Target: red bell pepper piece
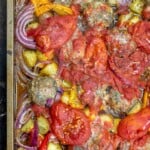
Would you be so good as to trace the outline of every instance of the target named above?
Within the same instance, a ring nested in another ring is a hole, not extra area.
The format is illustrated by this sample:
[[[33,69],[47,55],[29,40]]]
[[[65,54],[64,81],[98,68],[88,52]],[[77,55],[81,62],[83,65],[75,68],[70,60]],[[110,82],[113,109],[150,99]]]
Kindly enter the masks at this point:
[[[48,133],[45,137],[43,141],[42,142],[41,147],[40,145],[39,150],[47,150],[49,139],[51,135],[51,133]]]

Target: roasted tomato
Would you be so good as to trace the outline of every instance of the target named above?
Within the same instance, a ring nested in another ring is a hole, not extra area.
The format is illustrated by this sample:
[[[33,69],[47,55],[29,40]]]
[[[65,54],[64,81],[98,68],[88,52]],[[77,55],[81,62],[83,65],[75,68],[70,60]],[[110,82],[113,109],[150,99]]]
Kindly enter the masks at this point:
[[[136,49],[136,44],[134,40],[133,40],[131,35],[123,28],[119,27],[121,28],[116,27],[114,28],[110,31],[108,31],[104,37],[106,41],[108,50],[110,54],[114,54],[119,57],[123,57],[131,55]]]
[[[80,31],[76,30],[71,40],[67,42],[68,43],[64,45],[60,51],[59,56],[61,63],[65,65],[61,68],[63,71],[61,75],[63,79],[69,80],[73,82],[78,82],[78,83],[86,79],[90,76],[92,77],[101,78],[100,75],[101,74],[102,75],[106,69],[107,67],[107,62],[108,56],[105,43],[100,34],[97,34],[94,30],[90,29],[86,35],[82,35],[82,33]]]
[[[80,146],[71,146],[70,145],[69,150],[79,150],[77,149],[82,150],[116,150],[119,145],[121,141],[121,139],[118,135],[114,135],[110,132],[109,131],[110,127],[107,126],[109,123],[109,126],[111,126],[111,123],[107,120],[104,121],[103,119],[97,116],[91,123],[91,129],[92,135],[89,139],[84,145]]]
[[[61,47],[65,42],[69,40],[76,28],[77,22],[77,15],[68,15],[64,16],[56,16],[50,17],[43,22],[36,31],[35,35],[34,33],[34,38],[36,42],[37,46],[38,47],[40,51],[45,52],[50,51],[52,49],[56,49]]]
[[[84,3],[88,6],[86,7],[85,7],[84,11],[84,15],[86,19],[88,26],[92,27],[97,25],[103,27],[108,27],[112,25],[113,24],[113,20],[114,16],[113,10],[110,6],[103,2],[94,1],[93,0],[91,4],[91,2]]]
[[[135,87],[138,86],[143,87],[144,85],[144,83],[140,80],[140,76],[144,73],[144,71],[149,65],[149,61],[148,57],[145,53],[140,51],[141,50],[136,50],[136,51],[127,57],[119,57],[115,55],[112,55],[109,60],[109,63],[110,67],[118,78],[124,83],[131,86],[134,85]]]
[[[145,135],[146,135],[150,127],[150,107],[147,107],[143,109],[139,112],[138,113],[127,116],[127,117],[120,121],[117,131],[118,131],[118,135],[124,139],[127,140],[134,140],[132,141],[139,139]]]
[[[76,64],[81,60],[84,58],[85,51],[86,45],[86,40],[85,36],[83,36],[82,32],[77,28],[70,40],[65,44],[64,44],[59,53],[59,57],[60,61],[64,61],[62,62],[67,63],[71,61],[72,62]]]
[[[98,74],[103,72],[106,69],[107,65],[107,60],[108,56],[105,43],[104,42],[102,38],[98,36],[87,35],[87,48],[86,48],[84,60],[88,67],[89,65],[90,69],[89,68],[88,73],[89,73],[89,69],[90,70],[92,69],[90,68],[92,67],[93,72],[99,73]]]
[[[150,20],[150,5],[148,6],[146,6],[143,11],[142,14],[143,18],[147,20]]]
[[[60,102],[57,102],[51,107],[50,112],[52,119],[52,126],[51,124],[52,130],[56,136],[63,144],[74,145],[81,145],[85,143],[88,139],[89,138],[91,133],[90,128],[90,123],[88,119],[85,115],[84,113],[77,109],[73,109],[73,108],[67,105]]]
[[[137,44],[138,47],[142,49],[140,50],[142,50],[148,54],[150,54],[150,22],[148,21],[141,21],[134,25],[129,28],[129,32],[131,33],[133,38]]]

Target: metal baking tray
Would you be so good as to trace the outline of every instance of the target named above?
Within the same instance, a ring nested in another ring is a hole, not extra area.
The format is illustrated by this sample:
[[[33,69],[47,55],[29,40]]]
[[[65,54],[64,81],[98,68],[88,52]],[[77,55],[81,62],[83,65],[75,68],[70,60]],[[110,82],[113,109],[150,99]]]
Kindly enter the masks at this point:
[[[11,150],[15,150],[15,142],[14,125],[15,115],[17,108],[17,88],[15,74],[15,43],[14,45],[15,38],[14,34],[15,20],[15,5],[16,1],[22,1],[20,0],[7,0],[7,148],[4,149]]]
[[[5,149],[10,150],[14,150],[14,112],[16,108],[15,105],[16,101],[15,94],[16,96],[15,87],[14,64],[14,5],[14,0],[7,0],[7,148]]]

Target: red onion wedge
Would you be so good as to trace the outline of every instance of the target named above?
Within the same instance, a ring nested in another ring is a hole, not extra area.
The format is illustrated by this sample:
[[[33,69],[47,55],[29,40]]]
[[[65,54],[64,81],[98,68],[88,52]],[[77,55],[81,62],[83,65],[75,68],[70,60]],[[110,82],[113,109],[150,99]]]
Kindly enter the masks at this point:
[[[46,100],[46,105],[47,107],[51,107],[52,106],[54,102],[59,101],[62,95],[63,91],[61,88],[58,88],[57,92],[54,99],[50,98]]]
[[[27,48],[34,49],[36,49],[36,43],[35,43],[33,38],[27,36],[26,29],[26,25],[30,22],[34,20],[35,20],[34,17],[34,9],[33,5],[30,4],[26,6],[25,5],[24,9],[22,9],[19,13],[17,17],[16,30],[16,36],[19,42]]]
[[[22,144],[20,140],[20,137],[17,137],[16,139],[17,145],[25,149],[26,150],[37,150],[37,147],[33,147]]]
[[[46,100],[46,106],[49,107],[53,105],[54,101],[54,99],[50,98]]]
[[[33,113],[30,107],[30,103],[31,103],[26,96],[25,94],[23,98],[24,100],[21,107],[20,108],[20,109],[17,115],[15,125],[16,129],[18,128],[22,128],[20,127],[29,120],[32,115],[33,117]]]
[[[61,97],[61,94],[59,93],[57,93],[55,97],[55,101],[59,101]]]
[[[26,77],[30,77],[32,79],[38,76],[38,74],[33,71],[28,67],[26,65],[23,59],[23,58],[22,54],[24,49],[23,48],[21,44],[17,42],[16,43],[16,54],[17,52],[16,57],[16,62],[18,67],[19,65],[19,67],[22,72]]]
[[[20,122],[21,124],[25,124],[33,115],[33,112],[31,108],[26,109],[24,112],[23,111],[21,115]]]
[[[130,0],[117,0],[117,3],[122,6],[126,6],[132,1]]]
[[[38,144],[38,133],[39,133],[37,121],[35,119],[34,126],[34,127],[31,138],[31,145],[33,146],[37,146]]]
[[[29,0],[16,0],[16,5],[15,5],[16,7],[15,12],[16,10],[16,14],[26,5],[29,3]]]

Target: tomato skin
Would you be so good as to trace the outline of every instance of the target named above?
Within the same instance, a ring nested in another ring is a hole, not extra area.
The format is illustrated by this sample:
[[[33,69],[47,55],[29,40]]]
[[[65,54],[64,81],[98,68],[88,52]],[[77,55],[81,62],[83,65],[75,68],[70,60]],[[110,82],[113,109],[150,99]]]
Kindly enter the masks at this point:
[[[85,54],[85,62],[92,62],[90,63],[94,66],[94,70],[100,74],[104,71],[106,70],[108,55],[107,53],[105,44],[103,40],[99,37],[93,37],[89,39],[90,41],[87,46]]]
[[[126,85],[130,86],[134,88],[135,87],[141,87],[141,88],[145,87],[145,85],[146,83],[141,80],[140,81],[140,76],[141,76],[145,69],[145,68],[149,66],[149,59],[146,53],[141,51],[141,50],[138,49],[128,57],[122,57],[122,58],[115,55],[112,55],[109,59],[109,66],[113,71],[118,78]],[[135,62],[139,62],[137,64],[133,63]]]
[[[129,31],[132,35],[133,38],[137,44],[138,47],[143,51],[148,54],[150,54],[150,46],[149,42],[150,38],[150,22],[148,21],[142,21],[140,22],[139,22],[130,27],[129,26]]]
[[[85,37],[79,29],[77,28],[69,41],[65,44],[63,46],[60,50],[58,56],[59,54],[59,58],[62,62],[63,60],[63,63],[68,63],[70,61],[76,64],[80,62],[84,57],[86,45],[86,39]],[[72,47],[69,46],[72,45]]]
[[[124,139],[127,140],[136,140],[142,137],[147,134],[148,130],[150,126],[150,107],[147,107],[143,109],[139,112],[138,113],[127,116],[127,117],[120,121],[117,131],[118,131],[118,135]]]
[[[147,20],[150,20],[150,6],[146,6],[146,9],[145,7],[142,13],[143,18]]]
[[[61,102],[57,102],[51,107],[50,112],[52,119],[52,126],[51,124],[52,130],[53,132],[56,136],[63,144],[74,145],[81,145],[85,143],[88,139],[91,133],[90,128],[90,124],[88,119],[85,115],[84,113],[77,109],[75,109]]]
[[[41,23],[33,35],[34,38],[38,49],[43,52],[47,52],[51,50],[52,49],[58,49],[62,47],[62,45],[66,43],[70,38],[74,32],[77,26],[77,11],[75,7],[73,7],[74,14],[72,15],[59,16],[55,16],[48,18]]]

